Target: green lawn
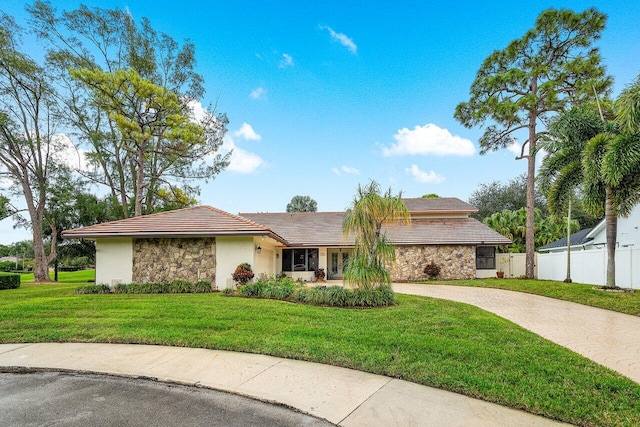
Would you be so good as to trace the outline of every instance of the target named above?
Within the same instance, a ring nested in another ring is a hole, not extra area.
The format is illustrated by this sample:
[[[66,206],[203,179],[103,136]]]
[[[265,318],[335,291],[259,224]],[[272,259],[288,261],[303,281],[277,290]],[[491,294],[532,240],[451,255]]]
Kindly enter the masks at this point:
[[[530,293],[606,309],[633,315],[640,316],[640,291],[630,292],[616,292],[600,290],[598,286],[581,284],[570,284],[554,281],[515,279],[477,279],[473,280],[441,281],[424,283],[496,288]]]
[[[87,270],[83,270],[72,272],[59,272],[58,281],[62,283],[78,283],[83,284],[95,280],[95,269],[89,269]],[[33,282],[34,278],[33,272],[29,274],[21,274],[21,283],[28,283]],[[53,281],[54,275],[53,271],[50,271],[50,277]]]
[[[367,371],[446,389],[580,425],[633,425],[640,417],[640,385],[490,313],[468,305],[436,299],[398,295],[398,306],[378,309],[362,310],[315,307],[277,301],[225,297],[219,294],[125,295],[74,295],[75,284],[25,285],[19,289],[0,291],[0,342],[100,342],[157,344],[243,351],[313,361]]]

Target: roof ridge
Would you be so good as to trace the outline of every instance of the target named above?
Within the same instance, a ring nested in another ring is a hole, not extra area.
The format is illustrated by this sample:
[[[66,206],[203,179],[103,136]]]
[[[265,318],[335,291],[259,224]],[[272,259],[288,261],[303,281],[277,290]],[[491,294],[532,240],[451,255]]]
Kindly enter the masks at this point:
[[[221,214],[244,222],[250,225],[256,226],[263,229],[264,231],[268,231],[273,232],[270,228],[244,217],[227,212],[209,205],[200,205],[200,207],[206,208]]]

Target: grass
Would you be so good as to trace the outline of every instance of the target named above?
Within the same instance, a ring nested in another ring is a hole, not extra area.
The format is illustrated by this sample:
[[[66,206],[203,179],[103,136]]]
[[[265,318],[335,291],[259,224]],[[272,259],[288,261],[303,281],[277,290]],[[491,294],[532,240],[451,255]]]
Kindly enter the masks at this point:
[[[633,425],[640,417],[640,385],[495,315],[471,306],[454,302],[413,296],[397,295],[398,306],[364,310],[317,307],[279,301],[230,298],[217,294],[137,295],[126,294],[78,295],[73,292],[77,284],[42,284],[0,291],[0,342],[96,342],[156,344],[230,350],[265,354],[341,366],[376,373],[453,391],[579,425]]]
[[[58,273],[58,281],[61,283],[86,283],[95,280],[95,269],[86,269],[88,270],[83,270],[71,272],[62,272],[62,271]],[[29,273],[27,274],[21,274],[21,283],[29,283],[34,281],[34,273]],[[53,270],[49,273],[51,280],[53,280],[54,276]]]
[[[553,281],[518,279],[478,279],[474,280],[441,281],[424,283],[496,288],[534,294],[582,304],[628,314],[640,317],[640,292],[616,292],[600,290],[598,286],[573,283],[569,284],[561,282]]]

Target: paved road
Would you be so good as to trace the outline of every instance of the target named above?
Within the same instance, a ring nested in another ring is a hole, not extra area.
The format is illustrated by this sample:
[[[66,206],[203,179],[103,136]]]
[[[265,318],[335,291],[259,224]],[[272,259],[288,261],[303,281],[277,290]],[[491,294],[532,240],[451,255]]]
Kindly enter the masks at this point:
[[[286,408],[235,395],[212,390],[167,384],[146,380],[105,376],[47,372],[26,374],[0,373],[0,426],[61,426],[70,427],[101,426],[138,426],[142,427],[165,426],[302,426],[325,427],[333,424]]]
[[[474,305],[503,317],[547,339],[572,350],[598,363],[616,371],[640,383],[640,317],[615,312],[531,294],[497,289],[444,285],[394,284],[394,290],[399,293],[426,296],[457,301]]]

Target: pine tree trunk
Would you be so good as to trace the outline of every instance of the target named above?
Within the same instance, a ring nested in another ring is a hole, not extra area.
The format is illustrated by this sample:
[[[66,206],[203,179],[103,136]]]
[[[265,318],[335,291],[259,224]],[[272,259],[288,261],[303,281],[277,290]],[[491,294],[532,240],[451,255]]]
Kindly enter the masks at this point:
[[[529,279],[534,279],[535,257],[535,227],[534,223],[535,219],[535,151],[537,139],[536,132],[536,115],[534,111],[529,112],[529,152],[527,158],[527,188],[526,231],[525,239],[526,257],[526,265],[525,276]],[[532,92],[536,93],[536,85],[535,79],[532,85]]]

